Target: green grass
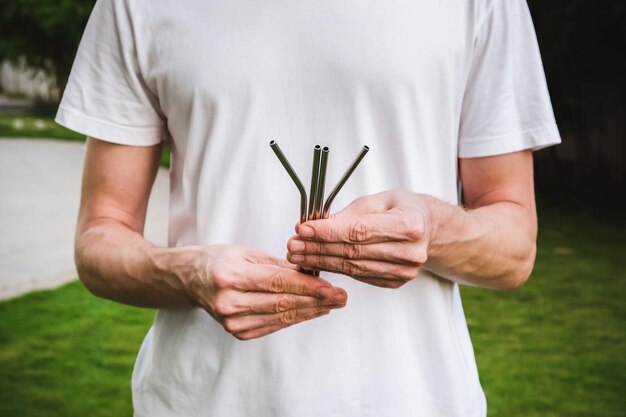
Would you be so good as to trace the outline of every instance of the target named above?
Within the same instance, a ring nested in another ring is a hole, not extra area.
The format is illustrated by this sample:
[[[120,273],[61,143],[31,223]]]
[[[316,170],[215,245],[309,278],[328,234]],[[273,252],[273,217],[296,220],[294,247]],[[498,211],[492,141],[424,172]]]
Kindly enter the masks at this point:
[[[559,417],[599,417],[624,416],[626,401],[622,391],[626,385],[626,340],[624,326],[626,322],[626,223],[619,215],[601,216],[593,210],[545,204],[540,211],[541,228],[539,252],[534,275],[525,286],[513,293],[500,293],[474,288],[463,288],[464,303],[475,348],[483,386],[488,398],[490,416]],[[76,282],[57,290],[33,293],[0,305],[0,416],[131,416],[130,381],[132,366],[141,341],[154,317],[151,311],[124,306],[92,297]]]
[[[75,416],[132,416],[130,393],[130,379],[133,363],[142,339],[150,325],[153,315],[152,311],[129,307],[101,300],[89,295],[79,283],[72,283],[58,290],[32,293],[18,299],[0,303],[0,411],[0,416],[66,417]]]
[[[17,138],[31,138],[61,140],[83,141],[87,138],[84,135],[74,132],[61,126],[54,122],[54,116],[56,112],[56,108],[52,107],[42,107],[26,113],[14,115],[0,114],[0,139],[4,137]],[[165,144],[161,159],[161,166],[165,167],[169,167],[170,161],[170,153],[169,144]]]

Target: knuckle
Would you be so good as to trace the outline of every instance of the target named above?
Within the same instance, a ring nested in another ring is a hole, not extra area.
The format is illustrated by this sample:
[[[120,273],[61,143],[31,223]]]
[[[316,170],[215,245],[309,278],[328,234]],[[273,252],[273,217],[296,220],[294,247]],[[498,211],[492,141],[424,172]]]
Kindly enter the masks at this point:
[[[365,241],[369,239],[370,231],[368,226],[363,222],[357,219],[349,230],[349,240],[353,242],[361,242]]]
[[[233,314],[232,308],[230,304],[224,297],[220,297],[218,296],[215,301],[213,309],[214,313],[219,317],[225,317],[231,314]]]
[[[344,256],[349,259],[358,259],[361,257],[362,249],[360,245],[356,245],[348,244],[344,246]]]
[[[295,323],[297,319],[297,311],[295,310],[290,310],[280,314],[280,324],[282,327],[286,327],[291,325]]]
[[[341,239],[341,232],[336,229],[337,228],[331,227],[325,227],[324,225],[320,225],[318,230],[320,231],[320,236],[327,236],[329,240],[334,241],[342,240]]]
[[[364,268],[358,263],[348,259],[346,259],[342,261],[342,270],[351,276],[359,276],[363,274],[364,272]]]
[[[216,288],[220,289],[227,288],[230,284],[230,274],[227,268],[223,266],[219,265],[214,268],[213,273],[213,283]]]
[[[423,224],[414,218],[405,218],[402,225],[404,232],[407,238],[411,240],[419,240],[423,238],[424,234],[424,228]]]
[[[228,318],[227,317],[224,321],[223,326],[226,331],[234,335],[241,332],[241,327],[238,321],[234,319]]]
[[[294,286],[297,288],[295,290],[297,295],[298,294],[304,295],[311,292],[311,291],[307,285],[307,282],[305,281],[301,282],[300,282]]]
[[[421,249],[417,251],[415,259],[417,265],[415,266],[420,266],[427,262],[428,256],[427,252],[424,250]]]
[[[287,280],[283,271],[278,271],[272,275],[270,285],[270,289],[269,287],[270,292],[279,293],[285,293],[287,286]]]
[[[315,306],[319,308],[320,307],[324,306],[327,302],[328,301],[323,298],[317,298],[315,301]]]
[[[403,268],[398,271],[397,276],[401,281],[407,282],[415,278],[417,274],[416,269],[412,268]]]
[[[292,296],[282,295],[276,300],[275,307],[274,309],[276,313],[282,313],[291,310],[295,308],[295,300]]]

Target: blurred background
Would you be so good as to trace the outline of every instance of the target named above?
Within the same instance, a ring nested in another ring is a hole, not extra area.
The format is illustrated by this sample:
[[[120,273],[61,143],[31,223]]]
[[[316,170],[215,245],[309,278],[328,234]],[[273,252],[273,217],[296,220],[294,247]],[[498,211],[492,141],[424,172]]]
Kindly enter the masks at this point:
[[[534,274],[526,285],[512,294],[462,287],[465,308],[491,416],[626,416],[626,248],[626,22],[626,1],[530,0],[529,5],[534,19],[554,108],[564,144],[535,153],[536,181],[540,228],[538,256]],[[77,282],[72,259],[72,241],[79,194],[84,138],[52,122],[82,33],[94,0],[0,0],[0,416],[131,416],[130,373],[140,344],[155,313],[94,298]],[[158,244],[166,241],[169,150],[165,150],[150,204],[147,237]]]

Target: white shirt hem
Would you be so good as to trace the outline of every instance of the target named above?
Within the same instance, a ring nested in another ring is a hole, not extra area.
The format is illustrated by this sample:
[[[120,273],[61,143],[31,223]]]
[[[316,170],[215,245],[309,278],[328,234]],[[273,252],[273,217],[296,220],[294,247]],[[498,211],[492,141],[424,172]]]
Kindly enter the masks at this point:
[[[459,138],[459,158],[471,158],[491,156],[510,153],[529,149],[535,151],[543,148],[561,143],[560,135],[556,123],[551,125],[503,136],[484,138]]]
[[[69,129],[88,136],[101,140],[118,144],[137,146],[150,146],[155,145],[164,140],[164,129],[160,126],[151,126],[141,127],[123,126],[89,116],[81,112],[60,105],[55,118],[56,123]]]

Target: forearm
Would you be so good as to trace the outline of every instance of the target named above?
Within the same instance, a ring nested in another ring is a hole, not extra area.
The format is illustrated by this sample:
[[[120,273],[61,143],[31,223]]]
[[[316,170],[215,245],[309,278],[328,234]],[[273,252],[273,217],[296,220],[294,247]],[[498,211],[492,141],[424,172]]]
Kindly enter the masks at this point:
[[[536,222],[534,212],[529,214],[528,208],[513,202],[499,202],[469,210],[449,204],[431,197],[426,197],[426,203],[431,214],[432,228],[428,253],[428,259],[424,267],[442,276],[465,284],[502,290],[515,289],[524,283],[531,273],[534,263],[536,251]]]
[[[197,266],[194,261],[194,248],[172,249],[158,247],[145,240],[141,235],[118,221],[105,219],[95,222],[85,227],[79,228],[75,243],[75,260],[80,279],[91,292],[98,296],[131,305],[154,308],[175,308],[192,306],[194,302],[187,296],[187,283]]]

